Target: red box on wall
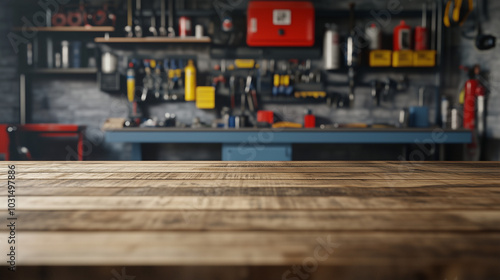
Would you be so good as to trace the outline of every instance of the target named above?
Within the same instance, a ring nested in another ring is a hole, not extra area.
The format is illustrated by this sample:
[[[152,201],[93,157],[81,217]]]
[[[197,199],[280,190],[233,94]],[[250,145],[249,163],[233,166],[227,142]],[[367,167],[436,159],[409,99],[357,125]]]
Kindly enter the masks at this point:
[[[315,15],[314,8],[311,2],[305,1],[252,1],[248,3],[247,20],[247,45],[252,46],[311,46],[314,44],[315,22]]]

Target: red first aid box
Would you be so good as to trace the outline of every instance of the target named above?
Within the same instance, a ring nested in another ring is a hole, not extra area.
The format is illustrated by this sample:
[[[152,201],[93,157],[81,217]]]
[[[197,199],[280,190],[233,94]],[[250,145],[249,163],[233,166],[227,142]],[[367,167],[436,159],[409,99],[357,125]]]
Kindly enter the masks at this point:
[[[247,20],[247,44],[250,46],[311,46],[314,44],[315,22],[315,14],[313,4],[307,1],[252,1],[248,3]]]

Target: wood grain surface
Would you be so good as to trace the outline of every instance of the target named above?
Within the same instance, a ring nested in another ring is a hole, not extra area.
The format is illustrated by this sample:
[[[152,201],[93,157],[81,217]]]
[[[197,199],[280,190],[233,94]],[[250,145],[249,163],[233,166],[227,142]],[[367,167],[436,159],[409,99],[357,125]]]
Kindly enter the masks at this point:
[[[0,166],[0,196],[2,209],[7,209],[7,164],[15,164],[19,247],[18,266],[139,265],[224,266],[245,265],[295,265],[314,257],[318,249],[325,256],[320,265],[341,266],[416,265],[431,267],[438,265],[496,267],[500,260],[500,163],[496,162],[370,162],[6,162]],[[6,211],[1,211],[0,218],[5,221],[8,216]],[[0,232],[4,236],[8,229],[2,225]],[[6,250],[6,242],[1,242],[2,253]]]

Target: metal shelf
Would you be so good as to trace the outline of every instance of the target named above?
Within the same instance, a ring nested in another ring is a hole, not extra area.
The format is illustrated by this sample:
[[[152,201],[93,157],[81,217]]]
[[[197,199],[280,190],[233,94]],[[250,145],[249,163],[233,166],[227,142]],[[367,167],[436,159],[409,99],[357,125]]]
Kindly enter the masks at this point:
[[[95,74],[98,72],[98,68],[41,68],[37,69],[33,69],[29,71],[30,73],[43,74]]]
[[[208,37],[197,38],[195,37],[173,37],[175,38],[167,37],[144,37],[140,38],[134,37],[111,37],[107,38],[103,37],[95,38],[95,43],[210,43],[212,38]]]
[[[113,32],[115,31],[115,27],[111,26],[61,26],[57,27],[29,27],[25,29],[29,31],[48,32]],[[25,28],[23,27],[17,27],[13,29],[16,31],[21,31]]]

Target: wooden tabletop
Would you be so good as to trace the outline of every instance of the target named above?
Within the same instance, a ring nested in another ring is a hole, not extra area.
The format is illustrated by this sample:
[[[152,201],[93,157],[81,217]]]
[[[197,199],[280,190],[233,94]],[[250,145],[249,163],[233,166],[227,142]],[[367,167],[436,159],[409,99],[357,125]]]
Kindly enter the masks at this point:
[[[0,166],[2,208],[7,209],[7,180],[8,164],[16,166],[16,212],[19,237],[18,265],[290,265],[313,259],[324,265],[358,265],[415,264],[428,266],[447,264],[487,265],[496,266],[500,259],[500,162],[416,162],[371,162],[9,162]],[[10,216],[2,210],[0,217],[3,222]],[[6,250],[6,243],[4,239],[0,246]],[[1,226],[2,235],[8,228]]]

